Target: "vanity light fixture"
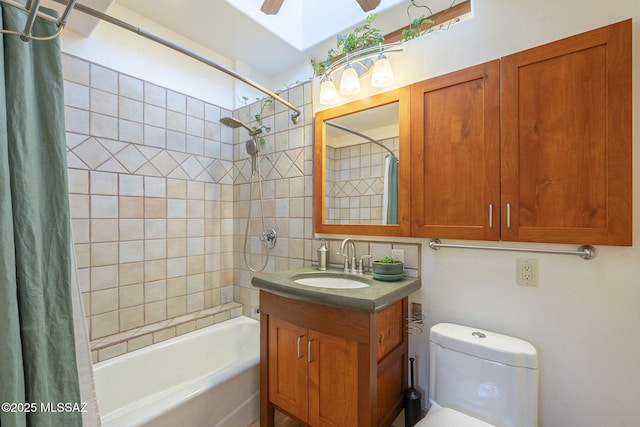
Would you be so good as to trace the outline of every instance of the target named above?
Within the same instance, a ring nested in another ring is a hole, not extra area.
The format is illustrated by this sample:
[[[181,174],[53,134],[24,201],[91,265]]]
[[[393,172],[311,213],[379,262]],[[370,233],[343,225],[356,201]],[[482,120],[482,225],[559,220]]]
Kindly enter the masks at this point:
[[[359,93],[361,88],[358,74],[355,69],[348,60],[348,53],[347,56],[347,63],[343,71],[340,81],[340,93],[344,95],[354,95]]]
[[[342,70],[339,93],[343,95],[354,95],[360,92],[360,79],[372,70],[371,82],[372,86],[377,88],[391,86],[394,82],[393,71],[390,63],[385,54],[403,51],[399,43],[382,44],[352,52],[334,62],[326,68],[321,76],[319,102],[323,105],[330,105],[336,103],[340,97],[331,76],[338,70]]]
[[[320,86],[320,91],[319,100],[320,104],[325,105],[329,105],[333,104],[338,101],[339,96],[335,85],[330,76],[325,76],[322,80]]]
[[[373,87],[385,87],[389,86],[393,84],[394,80],[393,70],[389,61],[385,55],[381,51],[374,65],[371,79],[371,83]]]

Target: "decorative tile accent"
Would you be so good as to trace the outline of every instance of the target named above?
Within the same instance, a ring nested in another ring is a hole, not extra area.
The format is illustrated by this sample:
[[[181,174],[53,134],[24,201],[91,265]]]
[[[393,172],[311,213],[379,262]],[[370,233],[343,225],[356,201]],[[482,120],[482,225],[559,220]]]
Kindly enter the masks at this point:
[[[77,157],[87,165],[89,169],[94,169],[106,161],[111,158],[111,154],[101,145],[98,142],[95,138],[88,138],[86,141],[76,147],[72,151]]]
[[[140,168],[143,164],[147,162],[146,157],[133,145],[127,145],[125,148],[115,155],[116,159],[126,168],[129,173],[133,173]]]

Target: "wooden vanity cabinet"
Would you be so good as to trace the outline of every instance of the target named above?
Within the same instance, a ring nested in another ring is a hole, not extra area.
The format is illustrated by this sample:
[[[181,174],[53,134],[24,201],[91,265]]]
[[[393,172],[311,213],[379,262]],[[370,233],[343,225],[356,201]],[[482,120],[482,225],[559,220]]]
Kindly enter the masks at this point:
[[[484,64],[412,85],[412,190],[414,195],[412,209],[412,236],[443,238],[614,245],[632,245],[632,217],[631,186],[632,181],[631,24],[629,20],[521,52]]]
[[[388,426],[401,411],[403,403],[403,391],[406,387],[407,333],[404,324],[404,314],[407,310],[407,297],[378,313],[366,313],[303,302],[261,291],[261,426],[274,426],[273,416],[275,408],[313,427],[328,426],[340,427],[367,426]]]

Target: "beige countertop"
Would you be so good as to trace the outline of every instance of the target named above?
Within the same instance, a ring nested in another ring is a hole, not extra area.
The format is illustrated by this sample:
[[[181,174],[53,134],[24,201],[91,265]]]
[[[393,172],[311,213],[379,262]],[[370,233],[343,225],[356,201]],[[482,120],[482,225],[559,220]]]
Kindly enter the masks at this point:
[[[324,271],[320,271],[315,267],[307,267],[298,269],[269,273],[256,273],[252,279],[253,286],[268,292],[293,299],[330,306],[364,312],[373,313],[380,311],[421,288],[421,282],[419,278],[405,277],[397,281],[388,282],[374,279],[371,274],[353,274],[345,273],[339,269],[331,269]],[[328,277],[341,277],[368,283],[368,287],[352,289],[337,289],[306,286],[294,282],[294,277],[309,277],[319,276]]]

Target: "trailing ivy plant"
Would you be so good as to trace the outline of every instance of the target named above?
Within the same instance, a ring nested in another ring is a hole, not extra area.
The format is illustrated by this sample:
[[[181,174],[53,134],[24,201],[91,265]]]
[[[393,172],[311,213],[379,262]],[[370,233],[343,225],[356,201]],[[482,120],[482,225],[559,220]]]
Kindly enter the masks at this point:
[[[262,121],[265,109],[269,106],[275,104],[275,98],[271,96],[264,98],[255,97],[255,102],[261,102],[260,108],[260,112],[252,116],[253,115],[248,114],[247,117],[248,121],[256,120],[258,126],[251,126],[252,129],[255,130],[262,125]],[[273,148],[267,141],[264,136],[259,136],[258,141],[261,147],[261,151],[268,147],[268,151],[267,149],[266,152],[273,152]],[[248,107],[251,101],[249,97],[243,95],[239,99],[241,103]],[[262,155],[269,163],[273,164],[269,155]],[[274,92],[276,96],[280,96],[282,90],[279,90]]]
[[[384,38],[379,29],[372,26],[373,22],[377,16],[377,14],[373,13],[368,15],[364,24],[355,28],[351,33],[337,36],[337,45],[338,51],[344,54],[350,53],[362,49],[374,46],[384,42]]]
[[[249,117],[250,120],[256,120],[258,124],[258,128],[262,123],[262,118],[264,111],[266,107],[274,104],[275,98],[271,96],[264,98],[256,98],[256,101],[261,101],[261,107],[259,113]],[[249,98],[246,96],[241,96],[241,100],[245,106],[249,104]],[[282,91],[280,90],[273,93],[279,97]],[[254,125],[253,130],[258,129]]]
[[[436,20],[431,19],[434,15],[430,7],[422,4],[416,4],[416,0],[410,0],[410,4],[407,8],[407,13],[410,22],[409,27],[402,31],[401,41],[404,42],[419,37],[425,33],[433,31],[436,24]],[[412,18],[412,9],[421,9],[422,7],[428,11],[428,15],[422,15],[416,18]],[[452,1],[448,8],[444,9],[439,16],[443,16],[447,12],[453,7],[457,0],[452,0]],[[441,25],[436,29],[444,29],[445,25]],[[451,20],[447,24],[446,28],[451,24]],[[456,23],[459,19],[455,19]]]
[[[378,14],[373,13],[368,15],[364,24],[355,28],[351,33],[341,35],[337,35],[337,47],[329,50],[326,59],[322,61],[311,60],[311,64],[313,69],[313,77],[319,77],[324,73],[325,69],[331,66],[334,62],[348,54],[359,50],[377,45],[384,42],[384,37],[378,28],[374,27],[373,23]],[[436,27],[437,19],[431,19],[434,15],[431,8],[425,4],[419,4],[414,0],[409,0],[409,4],[407,8],[407,14],[409,18],[409,26],[403,30],[400,41],[403,42],[411,40],[436,29],[446,29],[453,22],[459,21],[459,18]],[[452,0],[451,4],[438,15],[442,16],[452,8],[458,0]],[[416,18],[412,18],[412,14],[421,9],[425,9],[428,14],[423,14]]]
[[[352,52],[374,46],[384,42],[384,37],[379,29],[372,25],[378,14],[372,13],[367,16],[364,24],[354,28],[353,32],[343,35],[337,34],[337,48],[333,48],[328,51],[327,58],[323,61],[318,61],[312,60],[311,62],[313,69],[314,77],[320,76],[328,66],[329,67],[335,61]]]
[[[258,126],[262,125],[262,118],[264,111],[267,106],[274,105],[276,100],[274,96],[262,97],[264,98],[256,97],[254,102],[261,102],[260,113],[253,115],[254,116],[249,115],[247,116],[249,120],[257,120]],[[285,85],[285,89],[278,90],[273,93],[278,97],[280,97],[282,92],[287,90],[296,85],[299,85],[305,82],[298,81]],[[243,95],[239,98],[240,102],[246,106],[249,105],[250,101],[249,97]],[[254,125],[253,130],[258,129]]]

